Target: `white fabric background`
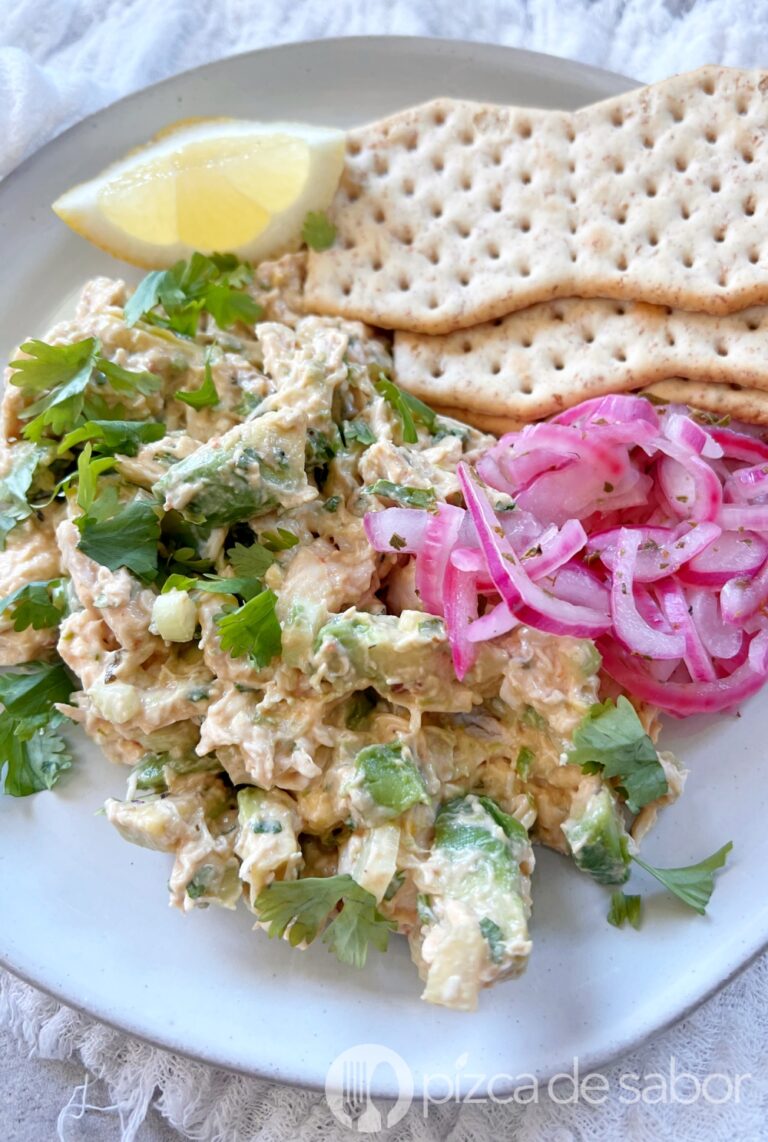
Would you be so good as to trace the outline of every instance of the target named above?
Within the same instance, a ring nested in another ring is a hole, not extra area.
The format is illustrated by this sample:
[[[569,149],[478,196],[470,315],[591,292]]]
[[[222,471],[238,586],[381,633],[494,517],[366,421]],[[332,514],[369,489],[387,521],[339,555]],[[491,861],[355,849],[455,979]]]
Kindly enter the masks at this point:
[[[760,0],[746,6],[735,0],[356,0],[43,0],[0,0],[0,177],[68,124],[119,96],[184,69],[235,52],[292,40],[371,33],[434,35],[502,43],[567,56],[649,81],[708,62],[754,67],[768,63],[768,2]],[[321,1097],[215,1071],[143,1045],[67,1010],[5,974],[0,976],[0,1138],[21,1142],[119,1139],[123,1142],[165,1142],[179,1135],[202,1142],[297,1142],[358,1137],[336,1127]],[[445,1107],[433,1110],[427,1120],[412,1112],[390,1138],[462,1142],[509,1139],[525,1142],[659,1142],[760,1142],[768,1137],[768,960],[766,956],[679,1026],[605,1072],[615,1091],[621,1071],[668,1073],[671,1054],[682,1069],[703,1077],[709,1072],[752,1073],[739,1104],[630,1106],[613,1101],[601,1108],[558,1106],[546,1100],[532,1107]],[[87,1100],[112,1110],[83,1110],[82,1091],[64,1108],[86,1067],[103,1081],[89,1088]],[[43,1059],[79,1059],[79,1065],[44,1063]],[[38,1061],[19,1061],[29,1051]]]

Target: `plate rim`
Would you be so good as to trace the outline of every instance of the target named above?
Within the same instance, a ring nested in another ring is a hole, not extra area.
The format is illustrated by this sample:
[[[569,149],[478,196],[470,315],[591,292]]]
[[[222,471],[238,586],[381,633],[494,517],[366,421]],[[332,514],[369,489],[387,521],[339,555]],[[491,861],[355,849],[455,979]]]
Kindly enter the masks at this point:
[[[641,85],[639,80],[568,58],[490,42],[439,37],[378,35],[372,34],[293,41],[247,50],[183,70],[156,82],[139,88],[110,102],[71,124],[32,152],[0,181],[0,202],[19,180],[25,178],[44,152],[49,155],[67,147],[90,127],[99,117],[195,75],[224,70],[234,62],[270,54],[289,54],[308,50],[337,52],[363,50],[373,45],[397,52],[397,48],[414,47],[439,55],[447,53],[467,56],[472,53],[491,54],[509,61],[511,71],[517,58],[551,69],[553,61],[573,74],[592,80],[605,87],[605,98]],[[323,1084],[300,1075],[280,1073],[266,1063],[257,1069],[237,1062],[215,1047],[205,1054],[135,1028],[130,1021],[114,1019],[97,1005],[93,1007],[67,994],[66,989],[41,981],[22,967],[15,964],[13,956],[0,948],[0,966],[24,983],[51,997],[70,1009],[156,1048],[239,1074],[317,1092],[323,1091]],[[674,1009],[667,1018],[611,1042],[605,1049],[587,1051],[579,1056],[580,1066],[593,1070],[607,1067],[680,1023],[749,968],[768,947],[768,937],[744,957],[734,956],[726,973],[715,982],[700,988],[684,1006]],[[394,1086],[379,1082],[371,1086],[372,1097],[395,1098],[398,1093]],[[543,1085],[558,1071],[556,1067],[543,1068],[536,1076]],[[499,1083],[495,1093],[504,1097],[515,1090],[514,1084],[502,1087]]]

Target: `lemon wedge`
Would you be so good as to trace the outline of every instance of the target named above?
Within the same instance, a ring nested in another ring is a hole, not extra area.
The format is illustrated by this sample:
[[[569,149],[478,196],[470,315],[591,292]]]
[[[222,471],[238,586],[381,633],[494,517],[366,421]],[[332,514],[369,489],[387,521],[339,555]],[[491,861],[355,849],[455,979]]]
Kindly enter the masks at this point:
[[[345,135],[341,130],[291,122],[264,123],[231,119],[206,119],[172,125],[91,180],[69,190],[54,202],[53,209],[73,230],[116,257],[149,268],[165,268],[195,252],[227,251],[253,263],[298,247],[303,223],[309,212],[326,210],[332,199],[343,168]]]

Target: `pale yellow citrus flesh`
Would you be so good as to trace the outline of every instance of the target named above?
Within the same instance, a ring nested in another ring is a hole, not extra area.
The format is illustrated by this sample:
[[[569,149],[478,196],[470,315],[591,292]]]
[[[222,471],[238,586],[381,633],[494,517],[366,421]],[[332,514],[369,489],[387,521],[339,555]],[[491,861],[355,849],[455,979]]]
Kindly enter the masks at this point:
[[[159,266],[194,249],[206,252],[229,250],[249,256],[262,245],[297,242],[305,211],[324,207],[330,201],[343,165],[343,133],[296,125],[296,134],[281,132],[282,125],[246,125],[214,120],[181,125],[165,132],[96,179],[66,193],[54,205],[54,209],[74,230],[117,255],[146,266],[155,259]],[[318,192],[325,200],[316,204]]]
[[[107,184],[99,195],[99,204],[106,218],[130,236],[161,246],[181,241],[200,249],[233,249],[260,235],[269,223],[272,214],[294,201],[304,188],[309,168],[309,149],[305,141],[277,135],[251,139],[217,139],[189,144],[173,154],[153,160]]]

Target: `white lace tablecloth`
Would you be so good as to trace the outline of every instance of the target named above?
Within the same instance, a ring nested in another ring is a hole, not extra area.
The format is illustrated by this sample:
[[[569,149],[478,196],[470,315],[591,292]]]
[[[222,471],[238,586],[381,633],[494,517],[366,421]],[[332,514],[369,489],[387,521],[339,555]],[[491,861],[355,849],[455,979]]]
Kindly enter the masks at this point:
[[[433,35],[502,43],[574,58],[648,81],[710,62],[752,67],[768,64],[768,2],[745,5],[736,0],[437,0],[95,0],[4,0],[0,25],[0,177],[64,127],[119,96],[179,71],[234,52],[292,40],[359,34]],[[139,1043],[63,1007],[6,974],[0,975],[0,1138],[20,1142],[119,1140],[123,1142],[164,1142],[180,1136],[205,1142],[311,1142],[356,1137],[336,1124],[321,1096],[224,1073]],[[737,1102],[628,1102],[613,1096],[600,1107],[559,1105],[545,1097],[531,1106],[446,1106],[433,1108],[426,1119],[414,1109],[387,1138],[462,1142],[513,1139],[523,1142],[759,1142],[768,1138],[768,959],[764,957],[681,1024],[604,1072],[614,1093],[622,1073],[669,1075],[672,1056],[680,1073],[750,1075]]]

